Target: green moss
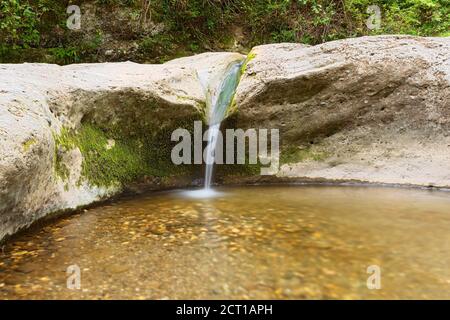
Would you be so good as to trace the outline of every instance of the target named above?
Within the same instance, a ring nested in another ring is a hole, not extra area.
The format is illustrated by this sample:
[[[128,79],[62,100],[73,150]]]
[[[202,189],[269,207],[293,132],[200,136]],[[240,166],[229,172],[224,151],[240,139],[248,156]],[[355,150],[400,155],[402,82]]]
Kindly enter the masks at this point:
[[[69,130],[65,128],[62,128],[60,134],[53,133],[55,143],[54,156],[54,168],[56,176],[63,180],[67,180],[70,174],[70,171],[64,163],[62,157],[65,152],[74,148],[75,146],[71,138],[71,135]]]
[[[233,98],[231,102],[229,107],[227,109],[226,113],[226,117],[227,117],[233,114],[237,111],[237,104],[235,96],[233,96]]]
[[[82,171],[82,177],[92,185],[108,187],[118,185],[125,185],[147,176],[158,177],[164,177],[176,174],[183,174],[189,170],[184,166],[176,166],[172,164],[170,156],[171,149],[170,138],[164,130],[155,135],[148,135],[144,131],[131,135],[126,135],[123,131],[110,129],[106,130],[97,125],[89,124],[83,124],[77,132],[63,129],[59,135],[55,136],[55,172],[61,179],[68,179],[69,171],[62,162],[60,154],[76,147],[80,150],[83,156]]]
[[[255,53],[251,51],[247,56],[245,60],[241,67],[241,75],[245,74],[245,71],[246,73],[248,63],[253,60],[256,56],[256,53]]]
[[[238,83],[238,85],[242,77],[246,71],[248,63],[256,57],[256,55],[254,52],[250,52],[247,56],[246,58],[243,62],[240,69],[240,74]],[[228,108],[227,107],[226,117],[228,117],[236,112],[237,110],[236,96],[234,94],[231,102]]]
[[[302,149],[295,146],[292,146],[280,151],[280,163],[281,165],[285,164],[302,162],[309,160],[318,161],[322,161],[328,157],[327,153],[322,151],[314,150],[310,147]]]
[[[29,138],[31,139],[28,139],[24,142],[22,144],[24,151],[27,152],[30,150],[31,146],[35,144],[38,141],[34,138]]]

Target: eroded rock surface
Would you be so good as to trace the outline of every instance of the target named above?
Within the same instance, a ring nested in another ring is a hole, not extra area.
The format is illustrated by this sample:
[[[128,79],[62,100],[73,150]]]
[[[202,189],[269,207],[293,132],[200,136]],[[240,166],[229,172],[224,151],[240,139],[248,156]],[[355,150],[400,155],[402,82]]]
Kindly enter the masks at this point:
[[[255,47],[252,52],[236,94],[237,111],[235,115],[238,128],[279,128],[282,147],[281,159],[284,164],[278,176],[283,177],[341,180],[353,180],[378,183],[408,184],[445,187],[450,186],[450,38],[426,38],[403,36],[380,36],[341,40],[310,47],[294,44],[278,44]]]
[[[217,62],[243,58],[240,54],[226,53],[200,55],[193,59],[178,59],[176,63],[159,65],[144,65],[128,62],[122,63],[84,64],[64,66],[41,64],[0,65],[0,239],[52,212],[88,204],[117,192],[121,189],[120,181],[113,180],[121,176],[131,179],[143,172],[162,177],[171,175],[161,172],[159,163],[149,163],[147,154],[152,152],[147,143],[151,140],[158,140],[158,134],[191,119],[201,119],[205,111],[206,92],[199,75],[200,71],[214,77],[223,72],[226,66]],[[117,136],[126,135],[127,141],[116,141],[103,133],[112,129]],[[128,153],[135,152],[141,157],[140,161],[126,158]],[[107,174],[115,168],[108,167],[113,162],[120,174]],[[132,162],[134,172],[127,176],[128,162]],[[163,143],[170,143],[170,134],[168,140],[158,144],[154,151],[159,152]],[[93,164],[85,158],[94,159],[95,168],[86,168]],[[92,176],[82,177],[85,172],[90,172]],[[203,61],[201,66],[195,63],[197,59]],[[92,143],[92,148],[86,147],[86,143]],[[149,166],[142,172],[142,166]],[[150,158],[159,156],[152,154]],[[110,177],[112,181],[104,181]]]

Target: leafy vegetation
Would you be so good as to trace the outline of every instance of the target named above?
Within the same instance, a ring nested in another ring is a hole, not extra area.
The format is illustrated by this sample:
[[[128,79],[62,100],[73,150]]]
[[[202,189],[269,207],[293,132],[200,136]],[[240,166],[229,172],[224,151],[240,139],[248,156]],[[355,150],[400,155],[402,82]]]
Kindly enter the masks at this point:
[[[28,3],[23,4],[18,0],[5,0],[0,3],[0,42],[2,47],[9,45],[13,47],[27,47],[39,44],[40,36],[38,29],[39,21],[39,17],[46,9],[39,6],[35,9]]]
[[[68,1],[44,0],[3,0],[0,4],[0,62],[38,61],[62,63],[104,61],[129,59],[141,62],[162,62],[174,57],[210,50],[238,50],[245,51],[257,44],[277,42],[297,42],[313,44],[341,38],[375,34],[408,34],[424,36],[448,36],[450,28],[450,7],[447,0],[339,0],[149,0],[95,0],[84,2],[81,7],[82,13],[91,15],[82,21],[82,31],[73,31],[66,28]],[[372,30],[366,27],[366,22],[370,15],[366,8],[375,4],[381,8],[381,28]],[[108,55],[109,50],[115,53]]]

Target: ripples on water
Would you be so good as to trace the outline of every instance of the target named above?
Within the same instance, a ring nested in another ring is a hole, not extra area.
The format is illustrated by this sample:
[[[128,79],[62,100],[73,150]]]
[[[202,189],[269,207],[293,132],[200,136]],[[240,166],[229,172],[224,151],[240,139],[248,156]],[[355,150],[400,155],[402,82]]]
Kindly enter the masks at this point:
[[[203,198],[202,190],[185,192],[181,191],[155,193],[131,199],[123,199],[56,221],[36,231],[17,237],[6,245],[0,259],[0,298],[87,298],[136,298],[140,299],[185,298],[303,299],[366,298],[450,298],[450,194],[445,192],[375,188],[294,186],[219,188],[213,197]],[[66,288],[67,267],[75,264],[81,268],[81,290],[70,290]],[[369,265],[381,266],[381,290],[369,290],[366,285]]]

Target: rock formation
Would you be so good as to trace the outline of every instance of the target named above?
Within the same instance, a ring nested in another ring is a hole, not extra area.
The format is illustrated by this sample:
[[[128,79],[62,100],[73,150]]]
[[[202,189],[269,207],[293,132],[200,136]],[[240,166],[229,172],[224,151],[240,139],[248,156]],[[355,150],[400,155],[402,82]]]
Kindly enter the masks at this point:
[[[450,185],[450,38],[425,38],[405,36],[379,36],[340,40],[309,47],[299,44],[275,44],[255,47],[249,55],[244,74],[236,93],[236,126],[240,128],[279,128],[282,148],[281,159],[284,164],[277,177],[289,177],[295,180],[310,179],[354,181],[446,187]]]
[[[280,128],[282,168],[276,178],[284,181],[315,180],[350,181],[444,187],[450,187],[450,38],[424,38],[404,36],[381,36],[339,40],[315,46],[296,44],[276,44],[254,47],[242,68],[243,74],[229,113],[235,128]],[[168,159],[171,129],[191,124],[192,120],[204,118],[210,86],[217,81],[231,62],[243,59],[239,53],[208,53],[191,57],[178,59],[161,65],[141,65],[129,62],[62,66],[42,64],[0,65],[0,240],[46,215],[88,204],[120,192],[125,185],[147,177],[162,179],[174,176],[192,178],[189,171],[172,167]]]

